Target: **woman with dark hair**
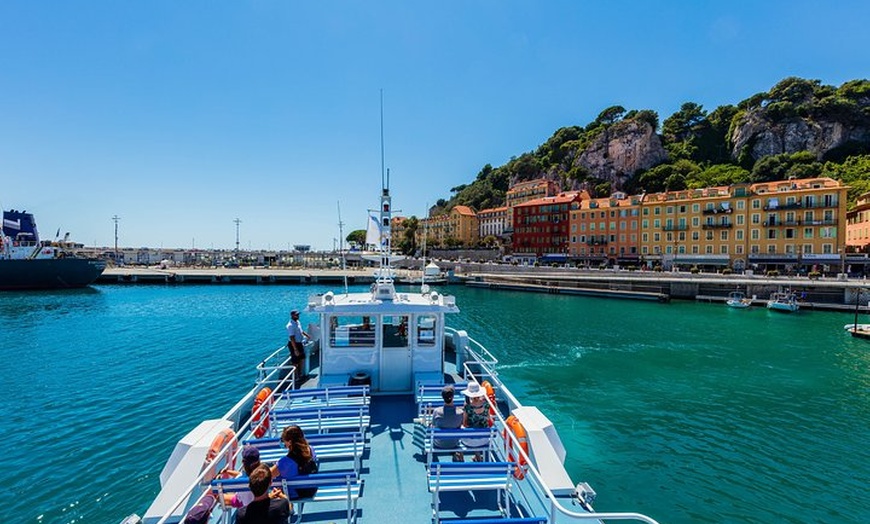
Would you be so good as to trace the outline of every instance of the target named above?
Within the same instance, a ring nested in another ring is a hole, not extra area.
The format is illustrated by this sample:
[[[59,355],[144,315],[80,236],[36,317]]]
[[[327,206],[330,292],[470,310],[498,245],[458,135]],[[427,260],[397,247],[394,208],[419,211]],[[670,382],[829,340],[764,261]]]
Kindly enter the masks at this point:
[[[301,428],[295,425],[286,427],[282,432],[281,441],[288,451],[286,456],[282,457],[272,469],[273,475],[280,478],[290,479],[300,475],[307,475],[318,472],[319,467],[315,453],[307,441]],[[289,489],[287,495],[290,500],[312,497],[317,492],[316,488],[309,488]]]

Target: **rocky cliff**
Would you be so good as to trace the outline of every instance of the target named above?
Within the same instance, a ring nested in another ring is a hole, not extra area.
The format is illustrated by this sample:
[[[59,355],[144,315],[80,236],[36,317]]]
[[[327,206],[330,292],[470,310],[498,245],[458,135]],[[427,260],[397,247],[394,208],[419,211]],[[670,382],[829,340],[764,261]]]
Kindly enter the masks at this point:
[[[594,178],[612,182],[617,187],[621,187],[624,182],[639,170],[648,169],[667,160],[667,154],[658,135],[649,123],[639,120],[625,120],[606,128],[581,151],[574,157],[573,165],[582,167]]]
[[[778,122],[773,121],[762,107],[745,112],[735,123],[730,138],[732,159],[740,159],[741,153],[750,155],[753,161],[771,155],[808,151],[814,154],[817,158],[822,159],[831,151],[854,144],[865,144],[870,142],[870,128],[860,123],[850,123],[829,119],[817,119],[794,117]]]

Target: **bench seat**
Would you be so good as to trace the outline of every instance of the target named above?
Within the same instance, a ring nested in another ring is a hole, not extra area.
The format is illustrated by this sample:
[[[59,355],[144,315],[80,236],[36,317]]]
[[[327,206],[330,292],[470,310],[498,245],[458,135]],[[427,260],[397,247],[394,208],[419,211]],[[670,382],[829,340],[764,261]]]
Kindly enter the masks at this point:
[[[346,432],[344,433],[333,433],[311,434],[305,438],[313,449],[319,461],[350,459],[354,460],[354,471],[360,471],[361,461],[364,454],[366,441],[364,434],[356,432]],[[264,462],[276,462],[288,452],[277,437],[254,439],[242,441],[244,445],[251,445],[259,449],[260,455],[260,460]]]
[[[370,426],[369,405],[355,407],[345,406],[323,407],[311,407],[296,409],[286,409],[274,410],[270,411],[270,421],[273,434],[277,435],[284,427],[291,425],[297,425],[306,433],[314,432],[321,433],[330,431],[355,429],[356,431],[363,432]]]
[[[512,462],[482,462],[448,463],[432,462],[427,469],[427,477],[428,489],[432,494],[432,504],[433,518],[436,524],[440,521],[440,492],[483,490],[497,491],[498,508],[501,513],[509,517],[508,511],[509,505],[508,496],[512,483],[512,474],[516,465]]]
[[[484,452],[490,454],[496,450],[498,445],[497,432],[496,427],[484,428],[441,429],[432,427],[422,427],[421,446],[423,452],[426,456],[426,465],[431,464],[434,456],[458,452],[465,453]],[[435,446],[435,440],[458,440],[457,445],[452,447],[443,447]],[[486,444],[479,446],[466,446],[462,441],[471,439],[486,439]]]
[[[272,488],[282,488],[286,493],[288,489],[317,488],[317,492],[310,498],[292,500],[297,517],[297,522],[301,521],[305,503],[334,502],[347,501],[347,523],[351,524],[356,518],[358,500],[362,493],[363,482],[356,471],[341,472],[317,473],[309,475],[302,475],[289,479],[275,478],[272,482]],[[228,510],[223,504],[223,494],[229,494],[247,491],[249,488],[247,476],[233,479],[215,479],[210,483],[219,493],[218,498],[224,510]]]

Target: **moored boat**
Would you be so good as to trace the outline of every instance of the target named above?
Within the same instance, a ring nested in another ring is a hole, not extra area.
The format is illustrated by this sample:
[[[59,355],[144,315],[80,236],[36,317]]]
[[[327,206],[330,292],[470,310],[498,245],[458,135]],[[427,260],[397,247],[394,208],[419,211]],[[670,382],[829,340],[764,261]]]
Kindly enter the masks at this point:
[[[767,303],[767,307],[769,310],[783,312],[795,312],[799,310],[799,306],[797,298],[793,292],[787,291],[783,292],[782,291],[773,293]]]
[[[732,291],[729,295],[725,303],[730,307],[734,308],[743,309],[750,307],[752,303],[752,299],[745,296],[744,292],[738,291]]]
[[[596,513],[593,507],[596,493],[588,483],[572,481],[565,468],[566,450],[553,423],[536,407],[522,404],[500,377],[497,358],[465,331],[446,327],[448,315],[460,312],[454,297],[425,289],[409,293],[396,291],[389,266],[389,227],[381,231],[382,265],[372,286],[364,292],[329,292],[309,297],[302,311],[317,318],[306,330],[310,335],[304,363],[294,367],[282,345],[257,366],[258,382],[222,418],[203,421],[180,440],[161,474],[161,490],[142,519],[131,515],[125,522],[178,522],[192,510],[206,506],[207,522],[231,522],[236,511],[223,497],[247,489],[246,479],[225,479],[220,472],[239,463],[244,446],[257,447],[261,461],[271,463],[286,453],[279,441],[284,426],[300,426],[320,461],[318,473],[274,480],[273,487],[283,490],[318,488],[314,494],[293,502],[297,522],[357,522],[363,515],[365,522],[434,522],[462,519],[464,523],[513,524],[631,520],[657,524],[652,518],[636,513]],[[460,405],[462,394],[485,397],[492,419],[492,426],[449,430],[432,428],[432,410],[443,405],[442,389],[453,386]],[[381,193],[380,223],[390,225],[391,201],[386,185]],[[452,462],[458,453],[468,461]]]
[[[105,261],[78,257],[68,250],[66,241],[56,242],[40,241],[33,214],[22,211],[3,211],[3,223],[0,235],[0,290],[56,289],[85,287],[93,283],[102,273],[106,266]]]

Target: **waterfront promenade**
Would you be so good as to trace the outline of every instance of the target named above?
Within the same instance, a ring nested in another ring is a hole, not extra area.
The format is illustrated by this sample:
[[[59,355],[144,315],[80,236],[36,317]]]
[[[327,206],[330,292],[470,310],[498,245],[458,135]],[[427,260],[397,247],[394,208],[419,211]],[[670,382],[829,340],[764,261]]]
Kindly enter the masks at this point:
[[[454,265],[451,269],[451,283],[483,288],[628,299],[666,301],[675,299],[724,302],[730,292],[739,289],[750,297],[755,297],[755,304],[763,305],[772,292],[788,289],[798,294],[803,309],[854,310],[857,302],[861,312],[866,312],[870,294],[866,280],[841,278],[771,277],[748,275],[727,275],[706,273],[594,270],[570,268],[550,268],[471,263]],[[334,269],[304,268],[285,269],[257,267],[225,268],[163,268],[117,267],[107,269],[99,279],[99,283],[144,284],[295,284],[299,285],[322,284],[343,284],[346,275],[349,284],[368,284],[374,281],[373,268]],[[399,269],[396,274],[403,277],[408,271]]]

